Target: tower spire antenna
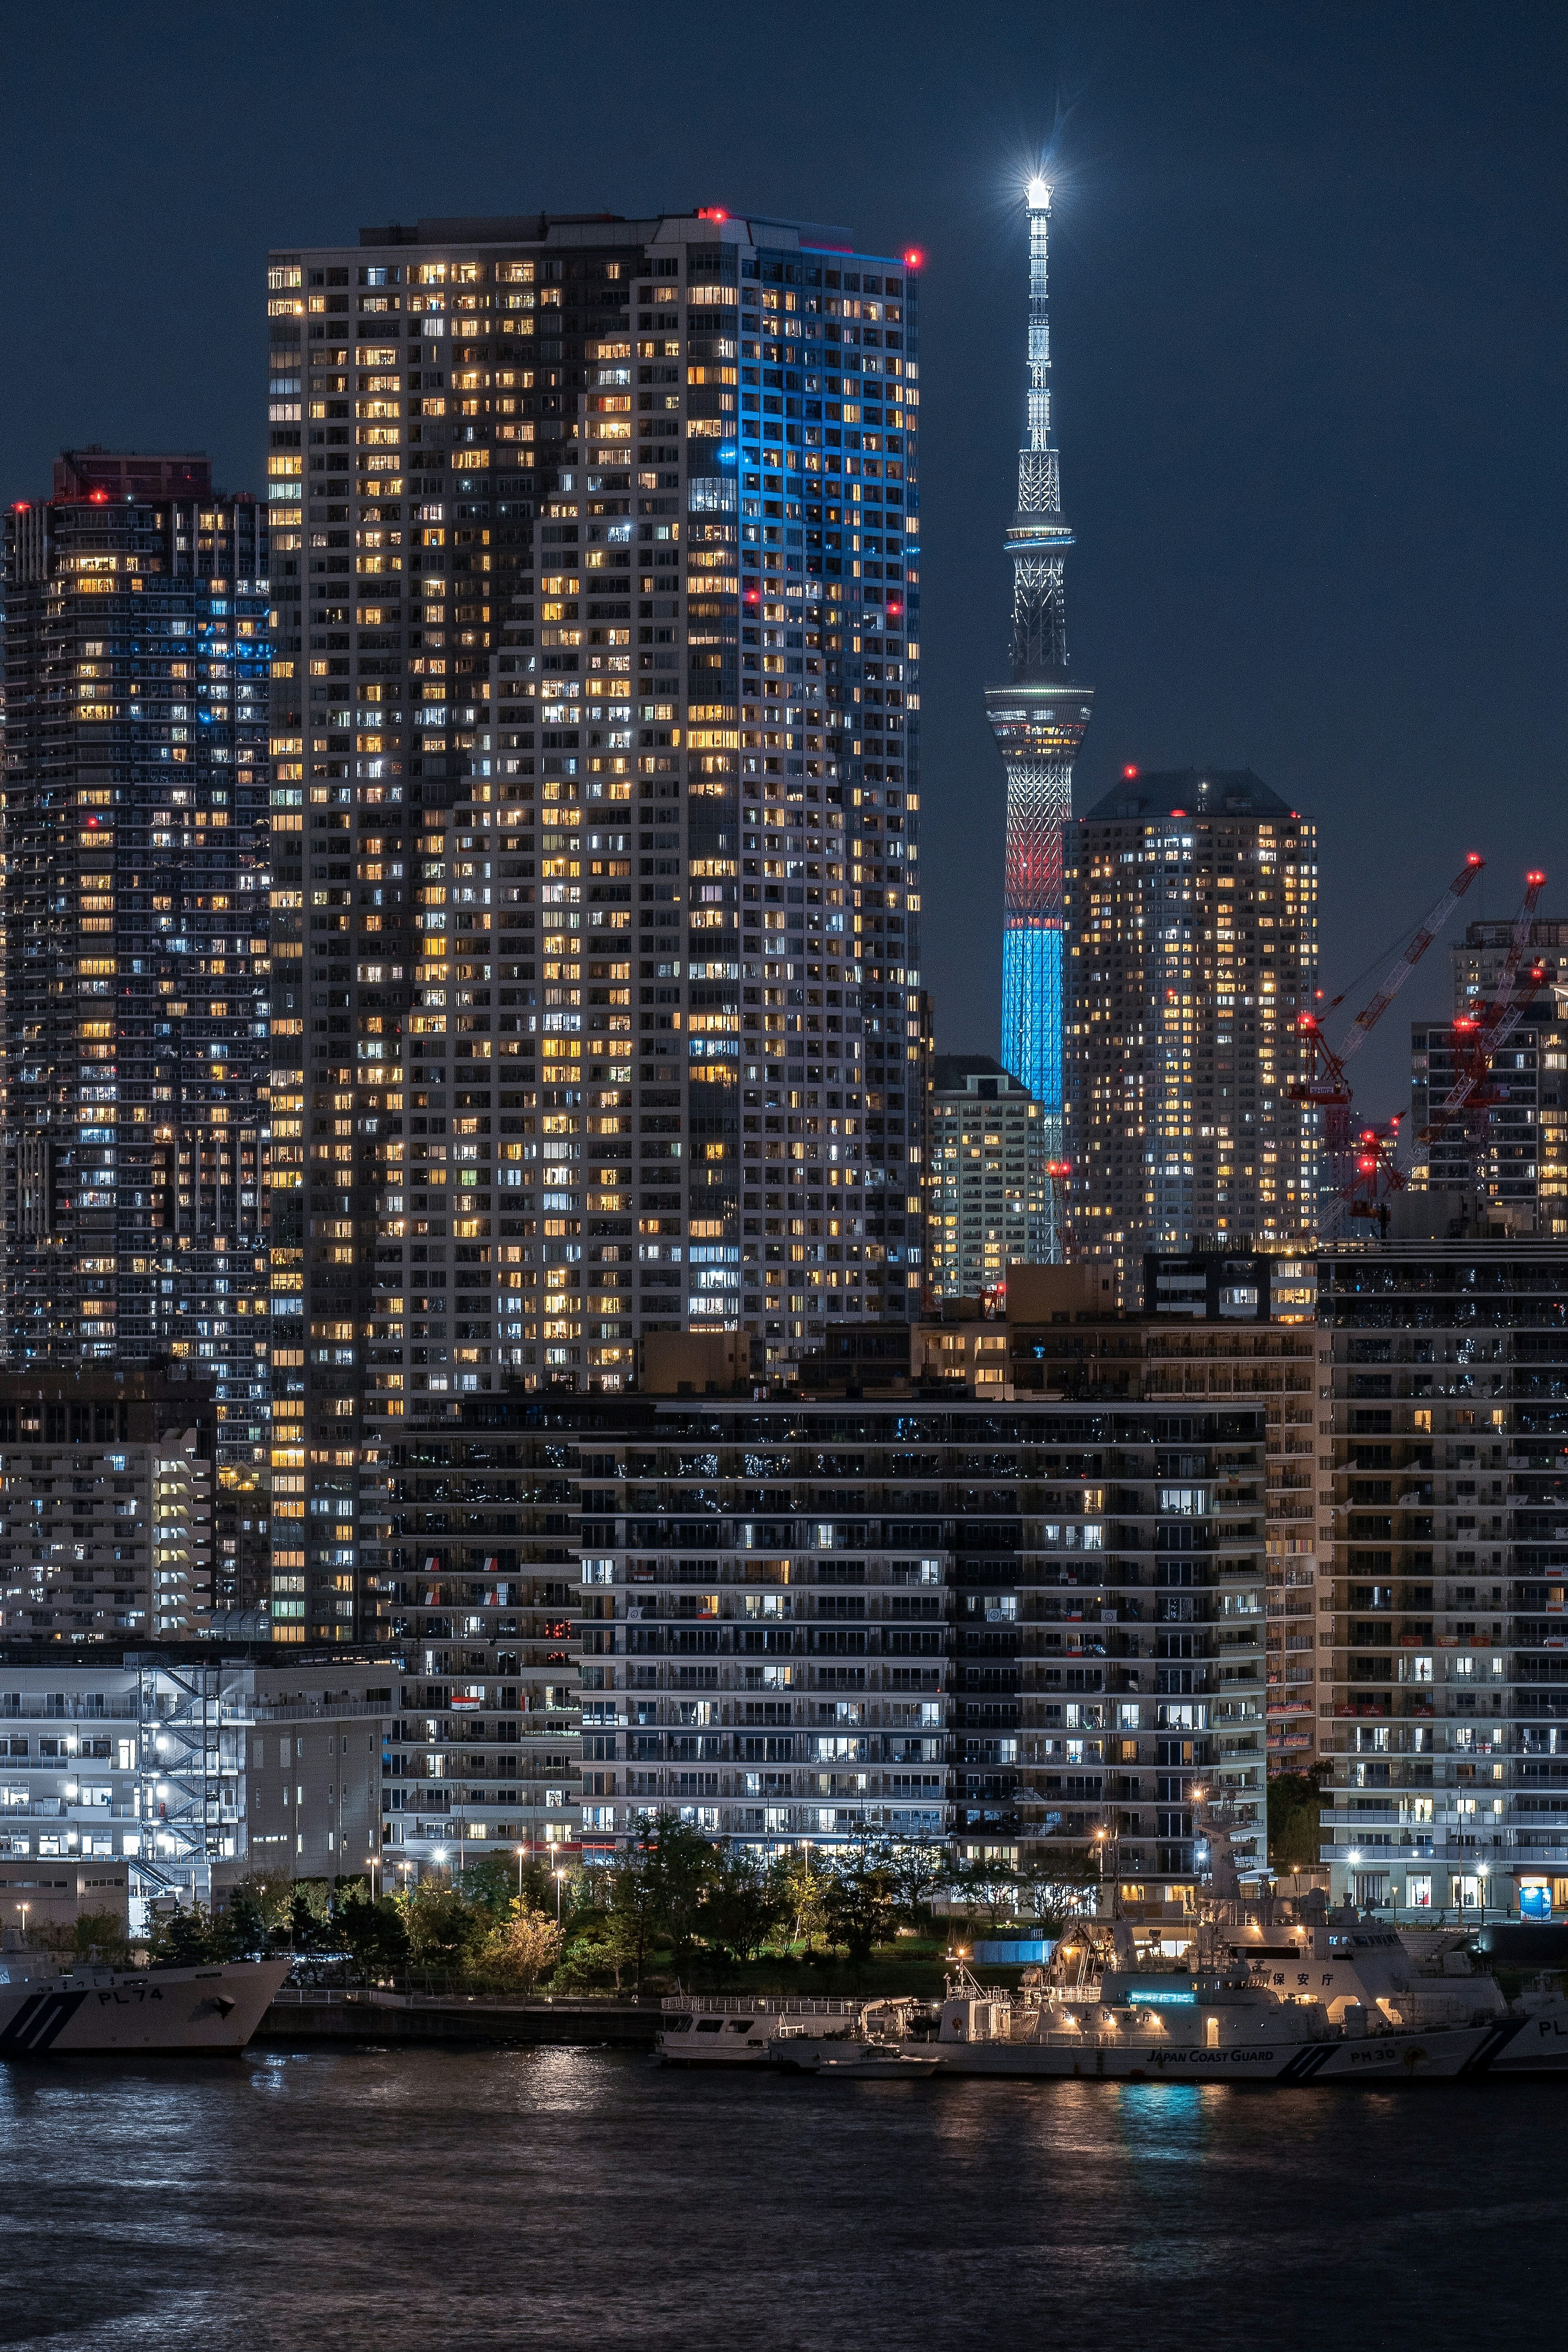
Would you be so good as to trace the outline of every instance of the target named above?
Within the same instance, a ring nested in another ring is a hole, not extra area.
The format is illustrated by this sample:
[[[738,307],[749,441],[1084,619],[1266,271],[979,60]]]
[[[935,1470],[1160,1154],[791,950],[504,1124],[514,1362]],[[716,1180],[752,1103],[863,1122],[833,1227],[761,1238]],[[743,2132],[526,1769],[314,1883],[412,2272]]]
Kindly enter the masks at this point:
[[[1046,1129],[1041,1146],[1049,1159],[1062,1159],[1063,827],[1070,821],[1072,763],[1092,714],[1092,691],[1071,676],[1065,627],[1064,557],[1074,538],[1061,510],[1060,461],[1053,433],[1049,300],[1050,183],[1036,174],[1025,188],[1030,247],[1025,430],[1019,454],[1017,508],[1004,541],[1013,573],[1010,683],[987,689],[988,716],[1009,777],[1001,1058],[1040,1103]],[[1049,1253],[1054,1261],[1063,1255],[1064,1230],[1052,1207]]]

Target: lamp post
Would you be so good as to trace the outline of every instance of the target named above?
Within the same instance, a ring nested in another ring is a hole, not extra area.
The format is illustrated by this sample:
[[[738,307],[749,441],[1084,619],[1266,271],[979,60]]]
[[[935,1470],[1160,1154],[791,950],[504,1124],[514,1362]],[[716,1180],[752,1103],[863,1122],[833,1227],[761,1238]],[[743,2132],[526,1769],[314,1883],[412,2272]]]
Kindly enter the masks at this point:
[[[527,1849],[525,1844],[518,1844],[515,1849],[517,1861],[517,1901],[520,1912],[523,1901],[523,1875]]]
[[[552,1872],[557,1889],[557,1918],[558,1929],[561,1922],[562,1886],[566,1874],[565,1870],[558,1868]]]

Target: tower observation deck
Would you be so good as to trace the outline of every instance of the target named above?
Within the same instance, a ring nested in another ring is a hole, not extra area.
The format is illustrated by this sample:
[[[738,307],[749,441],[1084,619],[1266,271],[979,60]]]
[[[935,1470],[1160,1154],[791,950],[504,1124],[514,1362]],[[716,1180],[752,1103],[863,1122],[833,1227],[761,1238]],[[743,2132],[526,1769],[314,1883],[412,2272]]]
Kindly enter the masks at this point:
[[[1026,436],[1019,455],[1017,509],[1004,542],[1014,570],[1010,682],[987,689],[988,716],[1006,766],[1008,782],[1001,1060],[1036,1097],[1048,1122],[1046,1154],[1058,1159],[1062,1150],[1063,826],[1071,818],[1072,764],[1092,714],[1092,691],[1070,673],[1065,624],[1064,560],[1074,536],[1061,511],[1059,457],[1052,435],[1048,284],[1051,186],[1038,178],[1029,184],[1030,262]],[[1053,1205],[1049,1231],[1051,1260],[1062,1255],[1062,1238]]]

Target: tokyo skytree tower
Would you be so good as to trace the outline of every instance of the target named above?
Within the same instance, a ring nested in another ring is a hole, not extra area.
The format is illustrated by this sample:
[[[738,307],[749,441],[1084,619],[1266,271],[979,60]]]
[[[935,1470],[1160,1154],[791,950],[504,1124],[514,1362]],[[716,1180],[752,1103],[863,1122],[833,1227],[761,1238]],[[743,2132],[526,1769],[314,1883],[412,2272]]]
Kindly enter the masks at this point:
[[[1008,805],[1001,1060],[1029,1088],[1045,1113],[1044,1157],[1059,1161],[1062,1152],[1063,827],[1071,816],[1072,763],[1092,714],[1092,692],[1070,673],[1065,626],[1063,559],[1074,538],[1061,509],[1059,457],[1052,437],[1047,268],[1051,190],[1038,177],[1029,183],[1030,287],[1026,438],[1019,456],[1017,511],[1005,538],[1014,573],[1010,683],[987,689],[988,716],[1008,772]],[[1067,1187],[1051,1185],[1050,1259],[1063,1256],[1059,1205]]]

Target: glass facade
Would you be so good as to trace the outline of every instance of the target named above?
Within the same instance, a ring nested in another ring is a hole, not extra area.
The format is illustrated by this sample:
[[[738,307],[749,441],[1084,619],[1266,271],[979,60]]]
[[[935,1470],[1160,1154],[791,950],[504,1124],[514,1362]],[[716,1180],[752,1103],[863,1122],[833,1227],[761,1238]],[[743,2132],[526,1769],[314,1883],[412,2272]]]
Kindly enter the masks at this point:
[[[267,1284],[260,1183],[266,1139],[267,522],[254,500],[214,492],[204,458],[143,457],[88,450],[61,459],[52,497],[5,517],[6,700],[3,944],[6,1349],[10,1364],[143,1365],[165,1357],[215,1385],[221,1461],[264,1460],[267,1430]]]

